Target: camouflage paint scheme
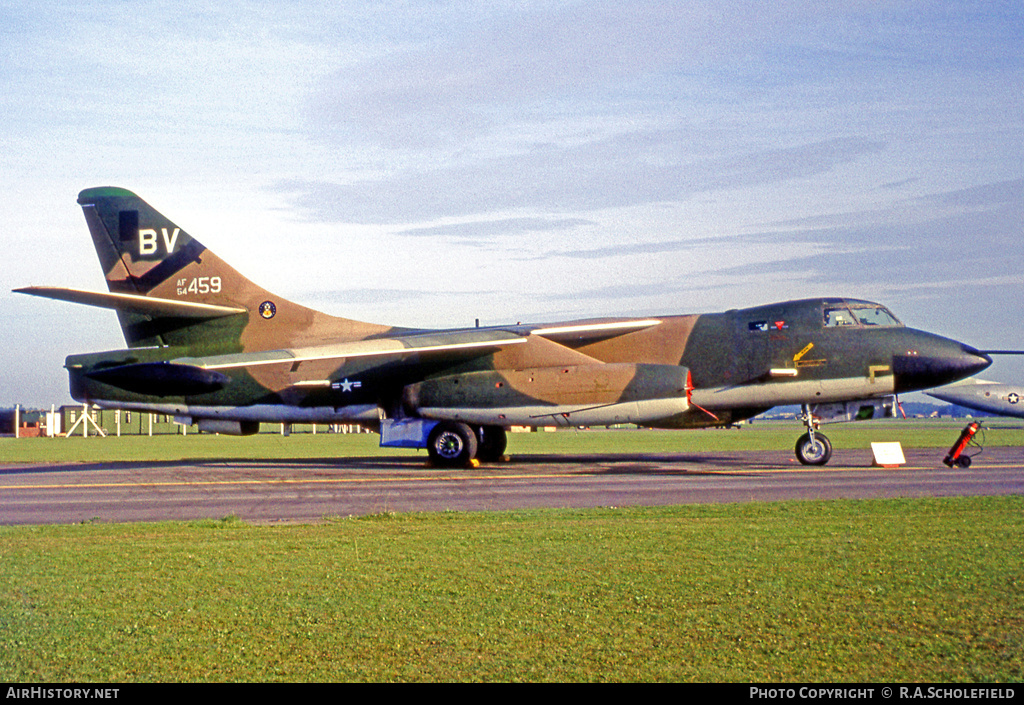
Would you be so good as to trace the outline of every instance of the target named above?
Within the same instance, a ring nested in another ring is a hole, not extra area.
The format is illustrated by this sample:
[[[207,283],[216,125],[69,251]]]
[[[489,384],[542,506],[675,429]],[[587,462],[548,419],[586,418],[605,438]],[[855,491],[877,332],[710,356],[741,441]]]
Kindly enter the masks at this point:
[[[355,422],[382,432],[382,444],[427,447],[436,463],[453,464],[498,457],[505,451],[504,427],[629,424],[653,427],[680,428],[731,424],[781,404],[803,404],[808,432],[797,445],[800,460],[821,465],[830,453],[815,430],[821,420],[853,418],[891,408],[892,395],[960,380],[990,365],[991,358],[959,342],[905,327],[879,304],[840,298],[810,299],[711,314],[581,320],[561,323],[444,330],[403,329],[335,317],[287,301],[255,285],[129,190],[105,187],[84,190],[78,196],[108,284],[109,293],[34,286],[18,292],[116,309],[128,349],[67,357],[73,398],[102,406],[170,414],[210,431],[245,434],[257,431],[259,422]]]

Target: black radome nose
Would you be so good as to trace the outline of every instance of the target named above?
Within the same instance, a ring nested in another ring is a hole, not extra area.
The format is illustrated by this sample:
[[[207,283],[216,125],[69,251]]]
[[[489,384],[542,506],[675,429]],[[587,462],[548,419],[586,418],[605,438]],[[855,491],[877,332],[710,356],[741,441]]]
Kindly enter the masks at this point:
[[[893,371],[895,379],[895,392],[915,391],[943,385],[969,377],[983,370],[993,363],[991,357],[970,346],[957,342],[947,350],[930,349],[920,355],[913,352],[893,356]]]

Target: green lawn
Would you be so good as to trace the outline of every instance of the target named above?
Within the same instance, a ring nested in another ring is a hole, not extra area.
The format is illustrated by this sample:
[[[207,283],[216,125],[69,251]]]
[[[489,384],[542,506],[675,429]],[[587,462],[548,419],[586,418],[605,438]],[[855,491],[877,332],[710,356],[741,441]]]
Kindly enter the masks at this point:
[[[0,528],[0,679],[7,681],[495,681],[1020,682],[1024,649],[1024,497],[693,505],[685,507],[383,515],[304,526],[256,527],[231,519],[215,522]]]
[[[303,526],[254,527],[236,520],[178,523],[0,527],[0,679],[10,682],[242,681],[487,681],[1016,682],[1024,678],[1024,497],[743,504],[614,509],[382,515]],[[247,439],[211,436],[0,440],[0,462],[99,461],[142,459],[422,456],[424,452],[379,449],[376,435],[266,435]],[[738,449],[791,451],[800,424],[777,422],[723,431],[567,431],[510,435],[509,453],[709,452]],[[865,448],[871,441],[898,440],[908,447],[950,447],[965,422],[882,422],[827,426],[836,448]],[[993,420],[986,445],[1024,445],[1024,431],[1013,421]]]
[[[426,457],[425,451],[379,448],[377,434],[294,434],[288,436],[268,433],[243,438],[200,434],[184,436],[0,439],[0,463],[49,462],[95,462],[229,458],[310,458],[399,456]],[[773,421],[743,426],[739,428],[672,431],[660,430],[589,430],[563,429],[553,433],[509,433],[509,454],[559,454],[701,452],[744,450],[791,450],[803,429],[799,423]],[[959,420],[890,420],[829,425],[822,428],[837,448],[869,448],[872,441],[900,441],[906,448],[923,447],[950,448],[967,421]],[[1017,419],[988,419],[981,437],[990,446],[1024,446],[1024,422]]]

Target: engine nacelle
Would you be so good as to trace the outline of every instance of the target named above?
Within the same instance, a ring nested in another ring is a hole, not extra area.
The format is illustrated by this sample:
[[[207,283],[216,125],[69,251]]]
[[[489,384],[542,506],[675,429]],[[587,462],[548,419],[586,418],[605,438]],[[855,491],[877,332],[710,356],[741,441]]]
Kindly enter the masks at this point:
[[[621,423],[644,424],[684,413],[689,407],[689,377],[688,368],[672,365],[609,363],[599,364],[472,372],[431,379],[407,386],[404,390],[403,401],[408,414],[430,419],[459,420],[474,424],[487,425],[565,426],[574,425],[607,425]]]
[[[190,396],[210,393],[222,389],[230,383],[230,378],[219,372],[189,365],[167,362],[154,362],[152,363],[137,363],[97,369],[84,373],[84,377],[132,392],[160,396]],[[77,369],[72,369],[72,377],[79,376],[77,381],[80,387],[83,382]]]

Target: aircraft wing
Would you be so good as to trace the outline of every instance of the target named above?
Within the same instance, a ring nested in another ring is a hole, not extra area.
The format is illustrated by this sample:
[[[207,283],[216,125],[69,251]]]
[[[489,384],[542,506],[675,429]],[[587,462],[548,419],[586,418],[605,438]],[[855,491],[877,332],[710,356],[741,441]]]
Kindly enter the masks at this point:
[[[27,287],[13,290],[19,293],[145,315],[155,315],[188,318],[216,318],[247,312],[244,308],[223,306],[129,294],[100,292],[56,287]]]
[[[318,346],[212,356],[199,358],[178,358],[173,363],[191,365],[209,370],[227,369],[322,360],[394,356],[403,358],[418,354],[453,353],[484,354],[486,350],[527,343],[529,335],[536,335],[561,343],[615,336],[660,324],[658,320],[629,320],[576,324],[553,327],[536,327],[511,326],[508,330],[491,328],[433,332],[382,338],[376,338]]]
[[[660,320],[656,319],[634,320],[636,319],[620,320],[610,319],[595,321],[584,321],[553,326],[539,326],[530,329],[530,334],[540,336],[556,342],[568,345],[587,343],[602,339],[610,338],[646,329],[661,324]]]
[[[463,330],[370,339],[308,347],[200,357],[180,358],[173,360],[172,364],[189,365],[208,370],[219,370],[323,360],[394,356],[402,358],[418,354],[456,353],[484,354],[487,350],[528,342],[526,338],[514,332],[490,329]]]

